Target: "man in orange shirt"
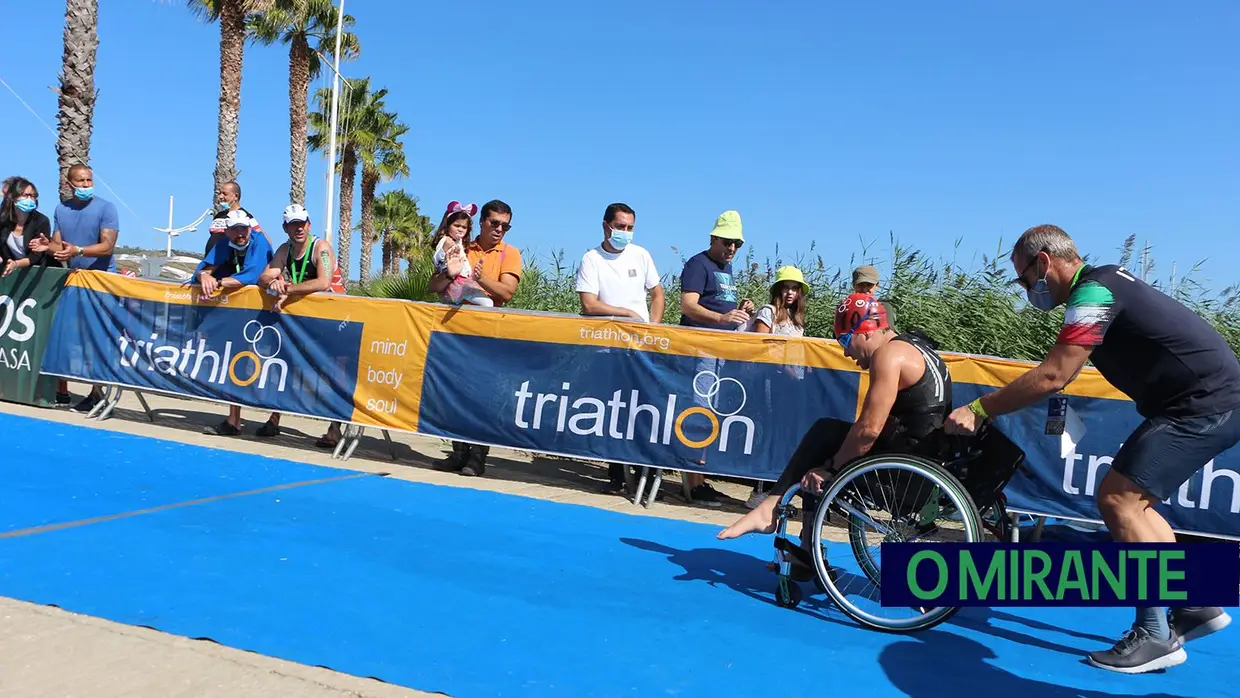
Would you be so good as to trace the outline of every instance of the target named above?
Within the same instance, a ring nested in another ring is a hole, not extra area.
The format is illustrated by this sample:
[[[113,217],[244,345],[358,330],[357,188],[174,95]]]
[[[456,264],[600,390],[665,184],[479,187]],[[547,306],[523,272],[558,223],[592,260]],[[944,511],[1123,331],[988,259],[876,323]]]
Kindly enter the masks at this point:
[[[521,277],[523,266],[520,250],[504,242],[504,238],[511,227],[512,210],[508,204],[499,200],[492,200],[484,205],[479,214],[480,228],[478,236],[468,244],[466,255],[472,267],[473,278],[492,300],[495,308],[503,307],[514,295]],[[489,447],[453,441],[453,453],[433,466],[436,470],[448,472],[454,471],[466,476],[480,476],[484,474]],[[452,281],[446,274],[438,273],[431,278],[428,289],[431,293],[439,293]]]

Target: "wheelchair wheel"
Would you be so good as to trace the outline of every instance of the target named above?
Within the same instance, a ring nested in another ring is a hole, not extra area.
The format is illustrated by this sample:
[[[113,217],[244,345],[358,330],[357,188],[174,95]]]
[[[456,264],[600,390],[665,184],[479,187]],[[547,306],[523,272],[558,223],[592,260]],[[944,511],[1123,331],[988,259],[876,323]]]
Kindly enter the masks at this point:
[[[905,609],[915,614],[906,618],[888,618],[863,608],[848,590],[855,579],[870,584],[875,590],[866,596],[878,607],[878,613],[901,610],[879,606],[881,564],[869,546],[874,543],[919,541],[933,532],[945,535],[948,542],[977,542],[983,539],[985,532],[980,516],[967,490],[958,479],[937,463],[919,457],[896,454],[882,454],[864,457],[843,468],[824,493],[814,517],[812,535],[814,564],[828,596],[848,616],[864,626],[886,632],[909,633],[931,628],[947,620],[960,609],[950,607]],[[822,538],[828,512],[847,518],[849,549],[865,577],[846,574],[827,575],[827,570],[832,567],[824,557],[828,541]],[[885,524],[877,522],[883,512],[887,514]],[[908,501],[899,498],[911,492],[913,496]]]

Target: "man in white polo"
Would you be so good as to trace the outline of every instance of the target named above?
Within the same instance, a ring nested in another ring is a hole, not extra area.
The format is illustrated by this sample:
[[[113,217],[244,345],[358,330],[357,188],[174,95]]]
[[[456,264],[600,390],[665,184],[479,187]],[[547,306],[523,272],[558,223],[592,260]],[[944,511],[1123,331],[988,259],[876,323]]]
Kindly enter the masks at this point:
[[[577,274],[576,289],[581,301],[582,315],[629,318],[643,322],[661,323],[665,305],[665,295],[655,263],[647,250],[633,243],[635,216],[633,209],[624,203],[613,203],[606,208],[603,220],[603,238],[600,245],[587,251],[583,256]],[[608,491],[619,492],[625,490],[625,469],[621,464],[610,464]]]

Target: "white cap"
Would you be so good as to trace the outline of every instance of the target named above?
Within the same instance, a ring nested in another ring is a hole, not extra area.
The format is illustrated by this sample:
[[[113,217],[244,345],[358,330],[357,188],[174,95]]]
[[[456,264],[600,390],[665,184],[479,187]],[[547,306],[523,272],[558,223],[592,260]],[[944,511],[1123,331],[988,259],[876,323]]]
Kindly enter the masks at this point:
[[[252,227],[253,221],[251,217],[243,210],[237,209],[228,212],[225,218],[225,228],[238,227]]]
[[[309,215],[305,208],[299,204],[291,204],[284,209],[283,216],[284,223],[295,222],[305,222],[309,221]]]

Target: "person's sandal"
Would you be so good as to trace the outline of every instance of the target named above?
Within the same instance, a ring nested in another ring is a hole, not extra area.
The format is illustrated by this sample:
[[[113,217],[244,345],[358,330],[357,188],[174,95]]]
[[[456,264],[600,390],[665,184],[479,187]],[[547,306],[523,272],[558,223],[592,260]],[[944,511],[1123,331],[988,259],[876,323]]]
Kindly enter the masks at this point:
[[[266,438],[278,436],[280,432],[279,426],[268,420],[256,432],[257,436]]]

